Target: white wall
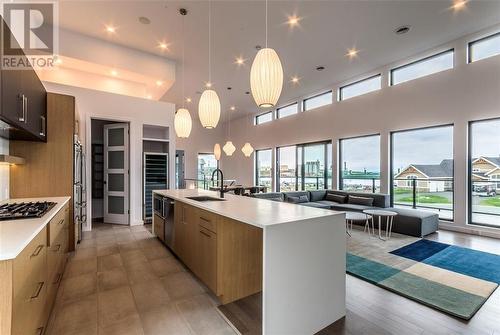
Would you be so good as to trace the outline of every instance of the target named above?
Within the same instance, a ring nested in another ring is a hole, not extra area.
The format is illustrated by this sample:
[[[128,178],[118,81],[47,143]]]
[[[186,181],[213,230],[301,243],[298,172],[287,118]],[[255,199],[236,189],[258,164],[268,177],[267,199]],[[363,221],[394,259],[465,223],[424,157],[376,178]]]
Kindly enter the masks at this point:
[[[9,198],[9,165],[7,164],[0,164],[0,201],[4,200]],[[9,143],[8,139],[0,138],[0,154],[8,154],[9,152]]]
[[[455,222],[449,226],[466,231],[476,230],[494,232],[485,228],[473,228],[466,226],[467,208],[467,143],[468,121],[489,118],[500,117],[500,55],[466,65],[466,42],[482,34],[478,34],[443,45],[417,57],[415,59],[455,47],[455,68],[442,72],[394,86],[388,86],[387,72],[391,68],[414,59],[408,59],[398,63],[389,65],[353,79],[360,79],[371,74],[382,73],[383,86],[381,90],[306,112],[257,126],[253,126],[253,117],[244,117],[231,123],[231,138],[238,151],[231,157],[223,156],[224,171],[228,178],[233,178],[243,184],[254,184],[254,155],[250,158],[245,158],[240,150],[248,137],[255,149],[274,148],[285,145],[325,140],[333,140],[334,176],[337,176],[338,139],[377,133],[381,134],[381,192],[389,193],[389,138],[392,131],[437,125],[454,124],[454,130]],[[331,86],[334,90],[346,83],[338,83]],[[335,179],[334,188],[338,185]]]
[[[77,113],[80,117],[80,139],[85,148],[87,159],[87,173],[88,177],[91,170],[91,161],[87,158],[91,156],[91,146],[85,144],[90,142],[90,135],[91,131],[90,122],[91,118],[126,122],[130,123],[130,221],[131,225],[143,224],[142,215],[142,133],[144,124],[170,127],[170,152],[175,152],[175,133],[173,129],[173,123],[175,108],[174,104],[125,96],[69,86],[44,82],[47,91],[75,96]],[[170,155],[169,160],[170,169],[169,173],[170,187],[174,188],[175,168],[175,155]],[[87,177],[87,199],[91,199],[91,179]],[[88,202],[87,217],[91,218],[91,202]],[[85,229],[90,229],[90,221]]]

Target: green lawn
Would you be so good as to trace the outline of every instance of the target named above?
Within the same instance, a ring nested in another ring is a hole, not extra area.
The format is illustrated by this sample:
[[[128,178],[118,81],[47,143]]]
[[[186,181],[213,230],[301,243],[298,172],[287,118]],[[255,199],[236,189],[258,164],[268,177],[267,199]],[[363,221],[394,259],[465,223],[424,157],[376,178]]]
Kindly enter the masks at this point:
[[[497,197],[493,197],[481,200],[480,203],[481,205],[488,206],[500,207],[500,196],[495,196]]]
[[[447,198],[442,196],[436,195],[417,195],[417,203],[426,204],[448,204],[452,202]],[[413,197],[404,197],[396,200],[399,202],[409,202],[409,203],[413,202]],[[500,201],[499,203],[498,207],[499,205],[500,207]]]
[[[401,188],[398,188],[394,189],[394,194],[411,194],[412,192],[412,190],[408,189]]]

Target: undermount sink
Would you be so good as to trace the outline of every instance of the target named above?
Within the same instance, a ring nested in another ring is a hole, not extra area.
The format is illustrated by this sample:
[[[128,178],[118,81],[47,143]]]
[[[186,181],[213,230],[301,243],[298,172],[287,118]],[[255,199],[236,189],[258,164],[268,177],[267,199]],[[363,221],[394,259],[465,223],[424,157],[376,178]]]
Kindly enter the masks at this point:
[[[202,202],[213,201],[225,201],[226,199],[214,197],[208,196],[194,196],[192,197],[185,197],[188,199]]]

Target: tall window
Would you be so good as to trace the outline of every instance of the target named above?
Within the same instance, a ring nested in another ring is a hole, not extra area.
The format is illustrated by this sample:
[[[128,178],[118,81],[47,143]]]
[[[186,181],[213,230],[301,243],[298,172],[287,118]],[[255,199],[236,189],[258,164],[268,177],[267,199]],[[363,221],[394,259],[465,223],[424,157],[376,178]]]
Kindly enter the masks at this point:
[[[453,186],[454,182],[453,167],[453,126],[440,126],[436,127],[396,132],[392,133],[391,140],[392,149],[391,154],[392,178],[393,182],[391,192],[394,206],[399,207],[416,208],[438,213],[441,219],[453,220]]]
[[[303,111],[306,111],[330,104],[332,104],[333,98],[333,94],[332,90],[327,92],[323,93],[303,100]]]
[[[366,192],[380,192],[380,135],[367,136],[345,139],[340,140],[340,159],[339,163],[340,183],[340,188],[347,191]]]
[[[277,148],[277,164],[279,168],[277,175],[277,185],[278,191],[312,190],[319,189],[326,189],[331,183],[331,142],[322,142],[320,143],[311,143]]]
[[[353,97],[361,95],[381,89],[381,76],[380,74],[367,78],[353,83],[345,86],[341,87],[339,91],[339,101],[345,100]]]
[[[391,70],[390,72],[391,80],[391,85],[396,85],[408,81],[426,76],[435,73],[449,69],[452,69],[454,65],[454,50],[452,49],[405,65]]]
[[[474,41],[469,43],[468,48],[469,62],[472,62],[500,54],[500,32],[493,35]]]
[[[255,155],[255,173],[256,173],[255,177],[256,185],[263,186],[267,187],[267,192],[272,191],[272,168],[273,164],[272,159],[272,149],[265,149],[263,150],[256,150]]]
[[[197,175],[198,183],[197,181],[198,188],[207,189],[210,184],[211,186],[211,179],[213,171],[218,168],[218,162],[215,158],[215,155],[212,153],[198,153],[197,171]]]
[[[469,190],[469,223],[500,227],[500,133],[498,129],[500,128],[500,119],[495,119],[481,121],[471,122],[469,126],[469,140],[470,138],[469,153],[470,157],[469,178],[470,185]]]
[[[269,122],[273,120],[273,112],[271,111],[259,115],[255,117],[255,124],[257,125]]]
[[[298,113],[298,103],[294,103],[283,107],[277,108],[277,118],[283,118],[288,116],[293,115]]]

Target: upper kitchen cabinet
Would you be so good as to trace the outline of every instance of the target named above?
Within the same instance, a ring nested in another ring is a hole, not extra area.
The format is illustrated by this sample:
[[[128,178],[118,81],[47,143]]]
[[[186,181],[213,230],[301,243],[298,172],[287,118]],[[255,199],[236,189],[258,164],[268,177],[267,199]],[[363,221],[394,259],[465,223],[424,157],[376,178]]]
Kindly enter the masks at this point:
[[[47,104],[47,93],[36,73],[31,67],[22,69],[5,68],[2,63],[2,68],[0,72],[1,82],[0,88],[1,92],[0,109],[0,136],[11,139],[17,140],[40,141],[46,141],[47,131],[46,132]],[[10,32],[8,27],[2,19],[3,29]],[[18,56],[25,56],[22,49],[18,49]],[[4,45],[10,42],[9,37],[3,40]],[[12,34],[6,34],[4,35],[13,38]]]

